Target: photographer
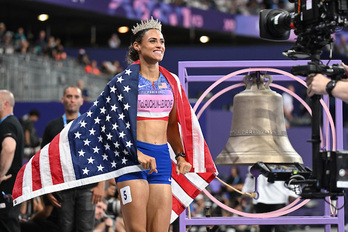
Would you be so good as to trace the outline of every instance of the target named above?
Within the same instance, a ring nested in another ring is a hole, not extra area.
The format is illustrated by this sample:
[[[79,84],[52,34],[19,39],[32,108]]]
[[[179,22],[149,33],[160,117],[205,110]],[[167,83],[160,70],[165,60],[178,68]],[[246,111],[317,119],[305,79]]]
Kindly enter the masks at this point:
[[[114,232],[115,230],[115,220],[110,217],[106,215],[107,203],[105,199],[104,199],[96,204],[95,213],[95,227],[93,231],[94,232]]]
[[[320,95],[325,94],[329,94],[333,96],[334,97],[339,98],[347,103],[348,103],[348,80],[346,79],[340,80],[338,81],[332,80],[328,78],[321,74],[310,74],[306,79],[307,87],[308,85],[307,93],[310,97],[316,94]],[[340,64],[345,68],[345,74],[347,77],[348,70],[348,66],[343,63]]]
[[[121,211],[121,205],[120,200],[118,196],[118,192],[117,192],[115,179],[110,179],[106,181],[106,185],[107,187],[105,191],[105,195],[104,198],[106,201],[106,209],[105,213],[113,220],[115,221],[115,227],[116,225],[115,231],[120,232],[125,232],[125,227]]]
[[[34,214],[30,217],[30,220],[25,221],[21,221],[20,224],[21,232],[48,232],[46,231],[55,232],[59,232],[61,231],[59,222],[60,218],[59,216],[60,214],[60,210],[62,210],[58,207],[53,206],[53,205],[50,201],[48,195],[44,195],[42,198],[43,204],[43,208],[39,211]]]

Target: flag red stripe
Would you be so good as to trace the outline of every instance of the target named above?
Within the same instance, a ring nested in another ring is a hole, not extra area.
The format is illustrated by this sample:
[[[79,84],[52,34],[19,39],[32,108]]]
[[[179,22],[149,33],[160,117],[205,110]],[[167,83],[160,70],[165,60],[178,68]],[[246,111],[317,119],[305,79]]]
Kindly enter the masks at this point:
[[[210,152],[208,147],[205,141],[204,142],[204,151],[205,167],[208,172],[215,172],[216,170],[214,163],[210,154]]]
[[[32,170],[32,191],[34,191],[42,188],[41,178],[40,167],[40,152],[38,152],[33,158],[31,162]]]
[[[215,178],[215,174],[213,173],[197,173],[199,176],[207,182],[209,183]]]
[[[173,195],[172,210],[178,215],[179,215],[185,210],[185,206],[174,196]]]
[[[53,185],[63,183],[64,181],[63,174],[62,170],[60,157],[59,142],[60,134],[58,134],[51,142],[49,146],[49,158],[50,168],[52,180]]]
[[[180,186],[186,193],[189,196],[193,199],[200,193],[200,190],[198,189],[183,175],[182,174],[178,175],[176,173],[174,175],[173,171],[175,172],[175,165],[172,161],[172,177]]]
[[[13,188],[12,195],[14,200],[15,199],[19,197],[22,196],[23,192],[22,193],[23,187],[23,179],[24,173],[27,163],[20,169],[20,170],[17,174],[16,180],[15,183],[16,188]]]

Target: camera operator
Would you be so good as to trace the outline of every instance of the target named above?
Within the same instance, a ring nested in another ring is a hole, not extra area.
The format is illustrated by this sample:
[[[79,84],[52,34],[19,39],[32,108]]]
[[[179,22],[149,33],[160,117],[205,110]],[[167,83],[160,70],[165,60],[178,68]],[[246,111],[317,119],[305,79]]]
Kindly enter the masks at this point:
[[[328,78],[321,74],[310,74],[306,79],[307,87],[308,85],[307,93],[310,97],[314,95],[315,94],[321,95],[325,94],[329,94],[334,97],[339,98],[345,102],[348,103],[348,79],[338,80],[332,80]],[[348,66],[343,63],[340,64],[345,68],[345,75],[348,76]]]

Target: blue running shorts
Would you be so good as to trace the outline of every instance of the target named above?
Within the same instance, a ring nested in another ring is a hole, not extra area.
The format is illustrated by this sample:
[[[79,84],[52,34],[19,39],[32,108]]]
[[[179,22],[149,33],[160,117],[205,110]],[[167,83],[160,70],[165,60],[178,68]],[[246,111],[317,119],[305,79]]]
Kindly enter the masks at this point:
[[[171,184],[171,180],[172,164],[169,152],[168,144],[158,145],[151,144],[139,141],[137,141],[137,149],[146,155],[150,156],[155,158],[156,160],[157,169],[158,173],[148,174],[149,170],[139,172],[129,173],[121,176],[117,178],[115,178],[116,182],[120,182],[129,180],[138,179],[143,179],[147,180],[149,184]]]

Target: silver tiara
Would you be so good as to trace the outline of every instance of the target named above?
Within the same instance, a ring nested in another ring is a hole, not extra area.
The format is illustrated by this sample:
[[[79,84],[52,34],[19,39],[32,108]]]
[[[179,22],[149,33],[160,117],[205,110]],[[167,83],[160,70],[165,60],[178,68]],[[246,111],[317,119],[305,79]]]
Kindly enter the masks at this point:
[[[161,31],[161,26],[162,28],[161,22],[159,22],[157,18],[155,21],[151,15],[151,19],[149,20],[143,21],[142,20],[140,24],[137,23],[133,28],[132,31],[134,35],[138,32],[145,29],[156,29],[160,31]]]

